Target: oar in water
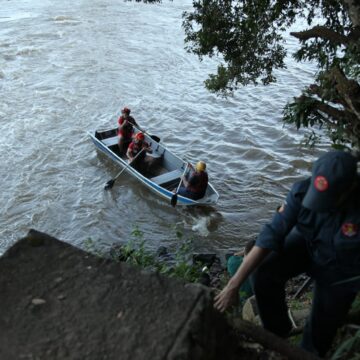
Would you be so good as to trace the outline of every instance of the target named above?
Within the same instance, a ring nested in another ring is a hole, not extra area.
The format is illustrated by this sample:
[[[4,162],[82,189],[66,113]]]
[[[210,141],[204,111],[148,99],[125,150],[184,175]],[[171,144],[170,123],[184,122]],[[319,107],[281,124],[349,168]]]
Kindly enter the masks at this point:
[[[136,159],[145,149],[144,147],[132,160],[132,161],[125,166],[115,177],[107,182],[104,188],[106,190],[110,190],[113,186],[118,177],[133,163]]]
[[[174,195],[173,194],[171,200],[171,204],[174,208],[176,206],[177,202],[177,198],[178,198],[177,194],[179,190],[183,180],[184,175],[185,176],[188,166],[188,162],[183,173],[180,179],[179,185],[178,186]]]

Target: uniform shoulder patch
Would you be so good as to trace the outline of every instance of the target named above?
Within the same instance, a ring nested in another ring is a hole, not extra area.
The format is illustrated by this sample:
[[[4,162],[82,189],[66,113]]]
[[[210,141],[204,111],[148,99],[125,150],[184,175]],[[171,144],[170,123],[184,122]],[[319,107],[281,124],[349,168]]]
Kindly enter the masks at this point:
[[[323,176],[317,176],[314,181],[314,185],[315,189],[319,191],[320,192],[326,191],[328,189],[329,185],[328,180]]]

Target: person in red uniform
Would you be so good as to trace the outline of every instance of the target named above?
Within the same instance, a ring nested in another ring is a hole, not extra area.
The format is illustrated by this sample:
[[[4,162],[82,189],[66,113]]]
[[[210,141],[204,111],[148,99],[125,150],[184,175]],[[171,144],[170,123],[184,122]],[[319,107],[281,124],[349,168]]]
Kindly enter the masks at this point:
[[[143,133],[139,131],[135,136],[133,140],[128,147],[126,155],[127,155],[129,163],[130,163],[134,166],[139,170],[141,170],[146,162],[146,152],[152,152],[150,145],[145,141],[145,137]],[[143,150],[141,154],[137,156],[141,150]]]
[[[125,107],[121,110],[121,115],[118,120],[118,137],[119,135],[118,143],[120,154],[121,155],[126,153],[128,147],[132,140],[132,138],[134,131],[134,126],[140,129],[137,123],[134,118],[130,115],[131,110],[129,108]]]
[[[200,161],[195,165],[195,170],[191,164],[189,165],[191,169],[190,174],[182,178],[183,187],[182,185],[178,190],[178,194],[195,200],[198,200],[204,197],[207,188],[208,182],[208,175],[206,171],[206,165],[204,161]]]

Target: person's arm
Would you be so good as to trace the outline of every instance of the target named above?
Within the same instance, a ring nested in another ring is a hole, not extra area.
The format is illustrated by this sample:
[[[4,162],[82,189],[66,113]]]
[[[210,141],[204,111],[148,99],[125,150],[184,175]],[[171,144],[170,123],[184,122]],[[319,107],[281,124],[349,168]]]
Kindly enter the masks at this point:
[[[190,185],[196,185],[198,180],[197,177],[196,177],[192,175],[191,174],[189,178],[186,177],[186,175],[184,176],[182,176],[183,184],[184,184],[186,188],[187,187]]]
[[[132,148],[130,145],[127,150],[126,155],[128,158],[130,163],[133,159],[132,152]]]
[[[152,150],[150,145],[146,142],[144,142],[143,147],[144,148],[146,152],[151,153],[152,153]]]
[[[297,223],[299,213],[302,207],[302,200],[307,190],[310,179],[298,182],[294,184],[291,190],[288,194],[284,203],[275,213],[272,219],[272,221],[264,225],[256,241],[256,245],[261,246],[259,247],[270,249],[276,252],[280,251],[283,247],[285,238]]]
[[[295,225],[297,221],[297,217],[301,208],[301,203],[304,195],[308,187],[309,180],[300,182],[294,184],[287,197],[285,202],[275,214],[271,222],[265,225],[256,241],[256,244],[246,257],[236,273],[229,281],[225,287],[215,298],[215,308],[221,311],[225,311],[230,306],[237,300],[238,292],[240,287],[252,272],[271,251],[278,251],[282,248],[284,240],[288,234]]]
[[[130,117],[129,120],[131,123],[133,125],[139,130],[144,133],[146,133],[146,131],[139,126],[134,117]]]
[[[120,118],[119,121],[119,128],[117,129],[122,130],[128,123],[127,119],[124,119]]]
[[[189,185],[196,186],[199,180],[197,176],[194,176],[194,169],[193,167],[189,162],[188,165],[190,169],[190,171],[182,177],[183,181],[183,185],[184,183],[185,187],[188,187]]]
[[[272,250],[261,248],[255,245],[249,253],[244,259],[241,265],[233,277],[229,281],[225,287],[215,298],[215,302],[214,304],[215,308],[222,312],[227,309],[237,301],[238,295],[240,287],[245,281],[252,272],[261,262],[268,254]]]
[[[186,180],[186,176],[182,176],[182,182],[186,188],[187,187],[189,186],[189,183],[187,179]]]

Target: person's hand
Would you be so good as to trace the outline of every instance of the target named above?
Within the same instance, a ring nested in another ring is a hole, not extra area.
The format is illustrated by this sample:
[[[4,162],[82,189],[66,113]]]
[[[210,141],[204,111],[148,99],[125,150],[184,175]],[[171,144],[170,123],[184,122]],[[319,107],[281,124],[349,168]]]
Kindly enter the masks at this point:
[[[194,169],[193,165],[189,162],[188,161],[188,166],[189,168]]]
[[[237,287],[233,287],[228,284],[214,299],[214,307],[221,312],[223,312],[229,308],[230,306],[235,305],[238,303],[239,297],[239,290]]]

